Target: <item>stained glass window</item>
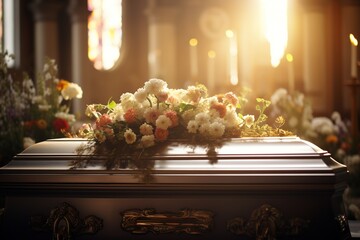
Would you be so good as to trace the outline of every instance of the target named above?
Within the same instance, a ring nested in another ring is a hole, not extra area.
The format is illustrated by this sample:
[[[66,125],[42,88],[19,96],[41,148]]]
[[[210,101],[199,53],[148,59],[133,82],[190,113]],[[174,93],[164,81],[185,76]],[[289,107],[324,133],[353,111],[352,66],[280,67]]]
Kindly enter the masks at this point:
[[[119,59],[122,40],[122,0],[88,0],[88,8],[91,13],[88,20],[88,58],[94,63],[94,67],[99,70],[109,70],[115,67]]]

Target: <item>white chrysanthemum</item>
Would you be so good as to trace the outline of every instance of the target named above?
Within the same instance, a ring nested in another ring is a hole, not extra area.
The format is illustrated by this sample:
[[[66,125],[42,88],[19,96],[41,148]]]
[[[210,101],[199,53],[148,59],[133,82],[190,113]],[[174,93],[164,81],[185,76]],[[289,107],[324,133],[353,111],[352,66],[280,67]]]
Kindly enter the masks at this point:
[[[161,115],[157,118],[156,123],[156,127],[162,129],[166,130],[167,129],[171,126],[172,122],[171,123],[171,119],[164,115]]]
[[[243,118],[246,126],[250,128],[254,123],[255,122],[255,118],[254,115],[245,115]]]
[[[24,137],[23,140],[23,148],[25,149],[29,147],[30,147],[30,146],[35,144],[35,142],[32,138],[28,137]]]
[[[153,135],[146,135],[142,136],[142,137],[140,141],[142,146],[145,148],[153,146],[155,143],[155,136]]]
[[[132,93],[126,92],[127,93],[123,93],[120,97],[120,102],[122,102],[133,101],[134,99],[134,95]]]
[[[127,144],[133,144],[136,140],[136,134],[131,130],[133,129],[127,129],[124,134],[124,137]]]
[[[189,133],[196,133],[198,128],[198,123],[194,120],[190,120],[192,121],[189,121],[187,125],[187,129]]]
[[[196,120],[199,125],[200,125],[204,124],[209,123],[210,119],[210,117],[207,113],[203,112],[199,113],[195,116],[195,122]]]
[[[74,83],[69,83],[61,92],[61,93],[65,100],[67,100],[75,98],[81,99],[82,98],[83,92],[81,88],[78,84]]]
[[[149,124],[145,123],[143,123],[140,127],[140,133],[143,135],[152,135],[153,133],[153,126]]]
[[[218,122],[214,122],[210,124],[209,128],[209,132],[210,136],[214,138],[218,138],[222,136],[223,136],[223,135],[225,131],[225,127],[222,123]]]
[[[219,117],[220,117],[220,115],[218,111],[214,109],[210,109],[208,113],[208,114],[210,117],[210,119],[215,119]]]
[[[63,112],[58,112],[53,115],[57,118],[60,118],[65,120],[70,123],[72,123],[76,121],[75,116],[74,114],[71,114]]]
[[[160,92],[166,89],[167,87],[167,83],[164,81],[160,79],[153,78],[146,82],[145,81],[144,87],[147,93],[149,94],[153,94],[155,95]]]
[[[325,135],[329,135],[333,133],[334,133],[334,126],[332,122],[329,118],[325,117],[317,117],[312,120],[312,128],[319,133]]]
[[[113,112],[109,114],[111,118],[115,120],[116,121],[124,121],[124,116],[123,118],[124,112],[124,111],[121,105],[119,104],[117,104],[113,110]]]
[[[240,119],[237,114],[235,110],[231,111],[227,111],[225,116],[224,119],[225,126],[229,128],[235,127],[239,125],[240,125]]]
[[[135,99],[140,103],[143,103],[146,99],[148,95],[147,94],[146,90],[143,88],[139,88],[134,94]]]
[[[210,123],[206,123],[201,125],[198,127],[198,130],[201,135],[205,135],[209,134]]]

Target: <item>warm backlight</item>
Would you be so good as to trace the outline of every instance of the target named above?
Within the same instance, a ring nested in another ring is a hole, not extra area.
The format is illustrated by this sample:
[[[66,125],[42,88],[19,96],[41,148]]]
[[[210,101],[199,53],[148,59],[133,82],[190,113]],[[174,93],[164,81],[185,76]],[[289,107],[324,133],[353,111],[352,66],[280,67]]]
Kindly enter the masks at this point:
[[[270,45],[271,65],[276,68],[280,63],[281,60],[284,55],[287,44],[288,37],[287,24],[287,0],[271,0],[273,1],[265,0],[261,0],[262,7],[263,11],[263,16],[265,31],[265,35]]]

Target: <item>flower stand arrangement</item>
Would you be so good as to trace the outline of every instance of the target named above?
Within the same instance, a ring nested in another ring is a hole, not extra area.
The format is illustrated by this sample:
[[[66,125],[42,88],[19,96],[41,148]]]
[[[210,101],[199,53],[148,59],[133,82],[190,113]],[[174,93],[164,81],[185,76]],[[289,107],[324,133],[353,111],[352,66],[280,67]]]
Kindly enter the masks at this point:
[[[26,72],[23,74],[23,78],[21,82],[14,81],[7,66],[8,61],[15,56],[9,55],[5,52],[0,54],[0,121],[1,125],[0,134],[0,165],[6,164],[12,157],[26,148],[36,143],[47,139],[54,138],[64,137],[66,132],[72,132],[72,126],[76,120],[75,116],[71,112],[71,100],[77,98],[82,98],[83,93],[81,87],[75,83],[70,82],[58,78],[58,71],[56,62],[51,59],[46,59],[42,72],[38,74],[36,81],[31,80]]]

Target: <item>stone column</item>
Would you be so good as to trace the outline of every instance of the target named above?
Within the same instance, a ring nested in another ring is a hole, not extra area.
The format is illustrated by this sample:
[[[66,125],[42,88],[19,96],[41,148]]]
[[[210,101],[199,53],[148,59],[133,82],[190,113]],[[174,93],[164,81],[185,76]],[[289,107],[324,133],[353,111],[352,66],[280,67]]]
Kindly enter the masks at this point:
[[[59,12],[63,6],[64,2],[60,0],[34,0],[30,5],[30,9],[32,10],[34,19],[34,28],[35,38],[34,42],[35,54],[35,74],[41,71],[43,67],[45,56],[55,60],[58,64],[59,60],[59,47],[58,18]]]
[[[83,99],[86,99],[87,95],[91,92],[86,83],[86,79],[88,79],[88,74],[90,67],[90,63],[88,60],[88,49],[87,24],[88,20],[87,1],[81,0],[71,0],[69,3],[68,12],[71,18],[71,81],[76,83],[82,87],[83,91]],[[83,114],[85,111],[85,107],[84,100],[74,99],[72,112],[76,115],[77,119],[81,119]]]
[[[328,104],[327,87],[332,82],[329,82],[327,74],[327,44],[326,39],[327,35],[326,28],[327,30],[325,11],[321,6],[307,6],[306,10],[303,17],[303,55],[304,53],[303,62],[304,92],[311,98],[312,106],[315,112],[323,113],[327,111]]]
[[[177,79],[176,48],[176,28],[175,24],[176,16],[176,7],[170,5],[162,6],[157,4],[157,1],[150,1],[149,6],[147,10],[149,27],[148,30],[148,60],[149,78],[160,78],[168,82],[170,86],[176,86]]]

